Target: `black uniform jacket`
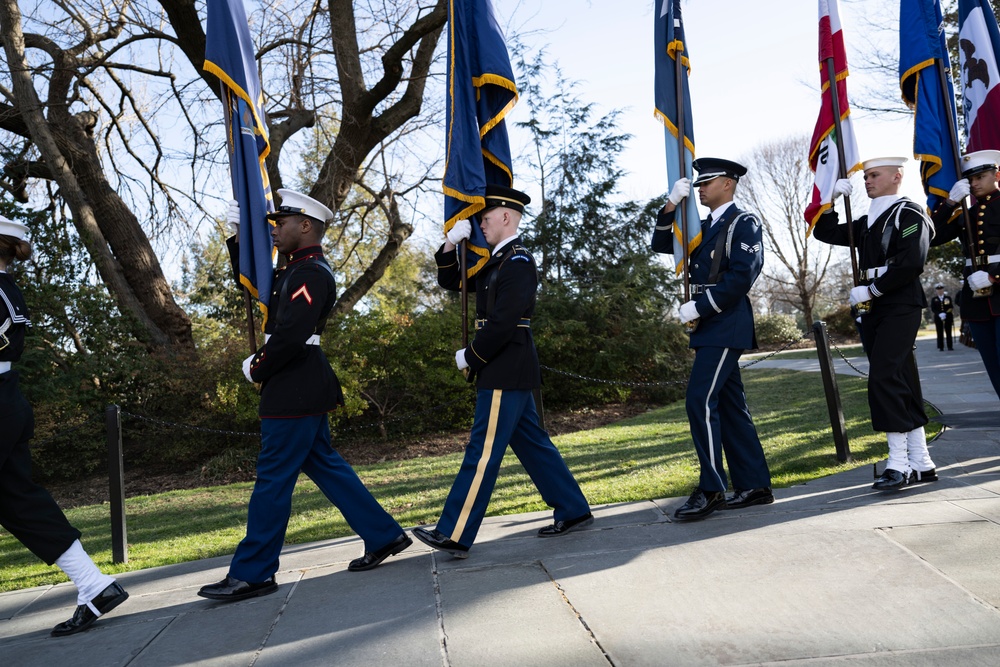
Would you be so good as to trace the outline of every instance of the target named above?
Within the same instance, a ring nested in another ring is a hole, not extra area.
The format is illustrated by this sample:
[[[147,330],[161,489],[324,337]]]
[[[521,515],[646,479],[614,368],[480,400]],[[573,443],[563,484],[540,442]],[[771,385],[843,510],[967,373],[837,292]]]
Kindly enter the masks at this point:
[[[28,311],[21,292],[8,273],[0,273],[0,328],[9,320],[10,324],[0,339],[0,361],[16,362],[20,359],[24,348],[26,331],[28,324]],[[15,424],[24,418],[25,413],[30,414],[30,407],[20,392],[17,369],[12,369],[0,374],[0,465],[3,464],[18,439],[30,438],[33,434],[33,420],[26,433],[10,431],[10,424]]]
[[[312,336],[322,334],[336,299],[335,279],[324,257],[320,246],[312,246],[289,253],[287,266],[276,270],[269,305],[269,316],[265,326],[266,341],[255,354],[250,365],[250,374],[254,382],[262,383],[259,415],[263,418],[280,418],[306,416],[326,413],[343,404],[344,400],[340,383],[319,345],[306,343]],[[230,244],[231,252],[236,244]]]
[[[522,245],[518,237],[490,258],[481,270],[468,281],[468,290],[476,292],[476,317],[478,322],[475,337],[465,351],[466,359],[477,378],[477,388],[520,390],[533,389],[541,386],[540,366],[530,327],[530,319],[534,313],[538,276],[534,259]],[[461,289],[461,275],[456,251],[445,252],[443,244],[436,254],[439,284],[446,289],[457,291]],[[490,291],[494,294],[490,308]]]
[[[977,256],[996,257],[1000,254],[1000,191],[996,191],[976,202],[969,209],[970,218]],[[937,233],[931,245],[936,246],[958,238],[962,245],[964,257],[969,258],[968,241],[963,218],[957,205],[948,205],[945,199],[935,210],[932,217]],[[959,296],[962,320],[977,321],[985,321],[1000,315],[1000,285],[994,285],[993,294],[988,297],[973,297],[971,288],[965,283]],[[1000,280],[1000,262],[990,262],[985,269],[995,280]],[[975,270],[967,264],[964,271],[966,277]]]
[[[899,304],[927,307],[926,297],[918,276],[922,273],[933,231],[931,222],[917,204],[902,197],[879,216],[869,229],[867,215],[856,219],[853,224],[853,238],[859,254],[862,284],[868,284],[873,297],[872,306]],[[840,225],[837,212],[831,208],[818,219],[812,234],[819,240],[833,245],[848,246],[847,225]],[[887,266],[886,272],[873,279],[865,279],[865,271]]]
[[[931,300],[930,307],[933,314],[938,315],[943,312],[948,316],[952,316],[953,304],[951,297],[947,295],[939,298],[936,294]]]

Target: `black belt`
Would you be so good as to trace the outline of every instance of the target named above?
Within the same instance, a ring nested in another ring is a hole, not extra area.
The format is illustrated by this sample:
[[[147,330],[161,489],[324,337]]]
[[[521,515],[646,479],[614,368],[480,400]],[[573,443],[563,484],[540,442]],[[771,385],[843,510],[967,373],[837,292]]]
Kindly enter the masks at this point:
[[[530,318],[521,318],[518,322],[517,326],[524,328],[530,328]],[[483,328],[486,324],[488,320],[486,319],[476,319],[475,324],[475,328],[477,331]]]

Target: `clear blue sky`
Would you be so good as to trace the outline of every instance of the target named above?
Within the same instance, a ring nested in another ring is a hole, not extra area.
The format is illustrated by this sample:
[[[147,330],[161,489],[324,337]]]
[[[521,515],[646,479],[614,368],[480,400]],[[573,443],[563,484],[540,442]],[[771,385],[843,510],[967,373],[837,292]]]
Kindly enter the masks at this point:
[[[687,0],[681,3],[692,66],[691,87],[697,155],[739,158],[763,142],[812,132],[820,104],[818,64],[818,3],[814,0]],[[653,118],[653,0],[492,0],[500,23],[526,35],[524,42],[540,47],[547,44],[550,57],[557,59],[569,79],[580,81],[578,91],[582,100],[597,103],[605,110],[627,108],[621,127],[634,136],[622,163],[631,173],[624,186],[627,197],[645,199],[667,190],[662,124]],[[894,35],[871,29],[871,11],[877,4],[890,29],[898,18],[898,3],[894,0],[841,0],[840,9],[851,71],[847,87],[853,99],[876,81],[860,69],[861,50],[869,47],[870,40],[882,39],[886,47],[895,51]],[[891,120],[853,111],[861,159],[892,155],[911,157],[904,184],[904,194],[924,202],[916,161],[912,161],[912,121],[903,115]],[[513,111],[513,121],[525,110],[523,104]],[[512,150],[525,141],[514,134]]]

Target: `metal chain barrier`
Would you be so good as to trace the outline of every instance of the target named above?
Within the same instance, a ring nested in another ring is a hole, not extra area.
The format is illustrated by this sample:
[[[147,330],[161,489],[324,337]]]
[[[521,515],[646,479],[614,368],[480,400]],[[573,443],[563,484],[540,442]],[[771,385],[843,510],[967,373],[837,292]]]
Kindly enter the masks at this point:
[[[845,363],[852,369],[863,377],[868,377],[868,373],[855,366],[846,356],[841,348],[837,344],[831,335],[827,331],[827,338],[832,348],[837,351],[838,354]]]

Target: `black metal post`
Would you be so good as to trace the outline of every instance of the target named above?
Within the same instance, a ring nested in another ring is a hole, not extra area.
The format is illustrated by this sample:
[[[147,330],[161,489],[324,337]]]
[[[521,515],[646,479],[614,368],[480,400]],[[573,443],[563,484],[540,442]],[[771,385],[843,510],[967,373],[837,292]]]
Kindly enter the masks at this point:
[[[836,377],[833,366],[833,362],[829,347],[825,322],[819,320],[813,324],[813,329],[817,347],[817,351],[835,446],[838,460],[842,462],[850,461],[851,457]]]
[[[109,405],[106,409],[106,435],[108,448],[112,546],[113,564],[128,563],[127,534],[125,508],[124,480],[120,408],[116,405]]]

